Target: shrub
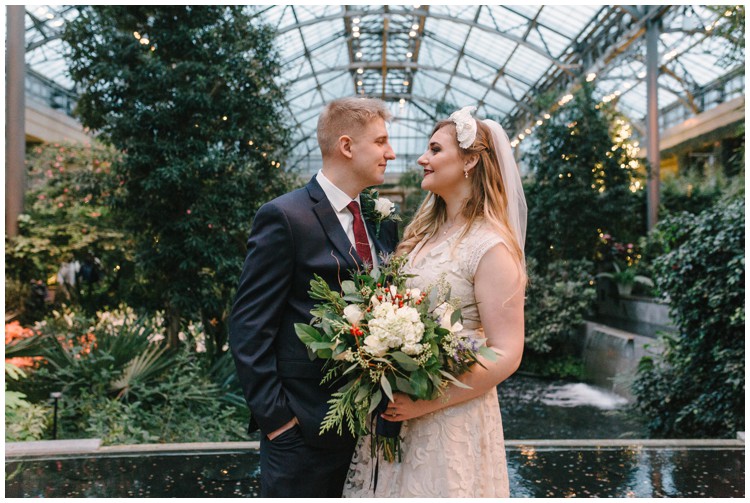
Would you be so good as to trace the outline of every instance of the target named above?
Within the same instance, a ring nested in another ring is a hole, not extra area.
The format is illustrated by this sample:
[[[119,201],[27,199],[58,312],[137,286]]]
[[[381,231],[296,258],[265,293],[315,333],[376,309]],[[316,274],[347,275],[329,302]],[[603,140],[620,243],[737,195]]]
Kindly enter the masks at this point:
[[[7,380],[18,380],[26,377],[26,373],[14,364],[6,362],[5,367],[6,382],[5,399],[5,442],[40,440],[46,431],[50,414],[48,408],[40,404],[33,404],[26,400],[26,395],[20,392],[7,390]]]
[[[239,439],[244,432],[247,413],[231,364],[231,357],[226,353],[212,365],[204,347],[205,338],[200,324],[188,324],[181,333],[186,343],[172,349],[166,347],[162,313],[147,317],[139,316],[130,308],[124,307],[111,312],[99,312],[94,318],[68,309],[54,312],[53,316],[35,325],[33,335],[25,339],[24,357],[34,353],[46,359],[17,389],[39,400],[47,397],[50,391],[62,391],[59,413],[59,438],[98,437],[105,443],[119,443],[203,441]]]
[[[679,335],[663,336],[664,353],[641,360],[633,390],[637,398],[637,406],[649,419],[649,429],[654,433],[671,437],[733,437],[737,431],[744,431],[744,197],[722,202],[697,216],[683,213],[669,217],[658,225],[655,232],[664,255],[654,261],[659,289],[669,296],[672,316],[679,328]]]
[[[526,321],[526,349],[538,354],[547,354],[561,351],[577,335],[586,315],[591,309],[596,295],[591,272],[594,264],[585,260],[574,261],[570,260],[557,261],[548,265],[544,271],[540,271],[537,262],[530,257],[527,264],[529,279],[526,297],[525,317]]]

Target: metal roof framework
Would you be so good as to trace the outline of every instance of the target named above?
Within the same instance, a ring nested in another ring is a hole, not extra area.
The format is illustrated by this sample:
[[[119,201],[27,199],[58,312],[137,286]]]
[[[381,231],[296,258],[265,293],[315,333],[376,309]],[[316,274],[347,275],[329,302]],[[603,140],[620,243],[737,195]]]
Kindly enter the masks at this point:
[[[265,21],[277,29],[278,46],[283,64],[282,79],[288,86],[286,105],[295,136],[288,167],[305,171],[317,169],[320,161],[315,132],[319,112],[326,103],[341,96],[358,95],[380,97],[390,104],[394,118],[389,130],[397,156],[394,171],[409,169],[423,150],[432,124],[455,107],[475,104],[479,116],[494,118],[503,124],[516,144],[530,135],[550,111],[566,104],[567,95],[585,80],[593,80],[603,101],[616,100],[618,108],[638,126],[644,123],[647,104],[645,31],[647,23],[660,23],[658,107],[684,106],[687,116],[703,111],[694,94],[727,72],[717,61],[727,41],[711,34],[723,17],[703,6],[675,5],[636,6],[484,5],[322,5],[255,6]],[[67,74],[60,34],[64,23],[78,15],[75,6],[26,6],[26,61],[29,72],[45,77],[65,90],[75,91]],[[744,93],[744,74],[736,73]]]

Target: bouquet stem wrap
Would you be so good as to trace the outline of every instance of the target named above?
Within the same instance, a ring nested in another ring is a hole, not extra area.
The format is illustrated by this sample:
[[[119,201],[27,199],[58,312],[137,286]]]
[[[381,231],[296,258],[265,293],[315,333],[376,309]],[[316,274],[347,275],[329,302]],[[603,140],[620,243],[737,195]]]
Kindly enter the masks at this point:
[[[383,418],[381,414],[385,412],[389,402],[388,397],[384,395],[375,410],[375,445],[377,449],[382,449],[384,459],[389,462],[393,462],[397,458],[401,461],[400,436],[402,421],[390,421]]]

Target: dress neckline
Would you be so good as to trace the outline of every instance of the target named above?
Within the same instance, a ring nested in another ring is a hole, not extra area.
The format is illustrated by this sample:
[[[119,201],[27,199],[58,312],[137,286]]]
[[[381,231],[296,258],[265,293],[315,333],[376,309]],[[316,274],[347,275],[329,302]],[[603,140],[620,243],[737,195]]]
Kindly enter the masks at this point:
[[[412,252],[411,265],[416,267],[419,262],[423,262],[427,257],[432,255],[444,245],[450,242],[463,233],[467,223],[464,223],[457,231],[452,234],[445,240],[433,247],[417,260],[419,254],[426,244],[427,239],[427,235],[420,241]]]

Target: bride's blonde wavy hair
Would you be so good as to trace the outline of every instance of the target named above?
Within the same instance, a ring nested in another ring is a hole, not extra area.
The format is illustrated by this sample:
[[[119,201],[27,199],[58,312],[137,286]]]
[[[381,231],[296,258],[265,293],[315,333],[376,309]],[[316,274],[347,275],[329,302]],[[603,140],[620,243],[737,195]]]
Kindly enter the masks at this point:
[[[507,202],[501,171],[491,131],[482,121],[477,120],[477,133],[474,143],[466,149],[460,147],[456,138],[455,125],[452,120],[447,119],[437,123],[430,136],[434,135],[439,130],[444,127],[452,128],[454,140],[462,158],[466,159],[476,153],[480,159],[470,173],[471,193],[461,212],[467,223],[458,241],[467,234],[476,219],[482,217],[502,236],[518,266],[523,285],[526,281],[524,253],[512,231],[508,221]],[[405,229],[403,238],[396,251],[397,255],[411,252],[424,237],[431,238],[437,233],[438,229],[447,219],[447,211],[445,201],[439,196],[433,193],[429,193],[418,209],[412,221]]]

